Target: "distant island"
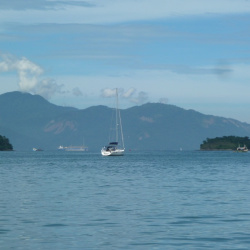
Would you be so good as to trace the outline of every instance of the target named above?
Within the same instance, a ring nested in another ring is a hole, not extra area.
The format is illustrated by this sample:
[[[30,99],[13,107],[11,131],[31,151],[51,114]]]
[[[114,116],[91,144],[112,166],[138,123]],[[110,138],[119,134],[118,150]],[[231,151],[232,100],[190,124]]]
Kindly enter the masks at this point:
[[[9,139],[4,136],[1,136],[0,134],[0,151],[11,151],[13,150],[13,146],[10,144]]]
[[[200,146],[200,150],[235,150],[240,146],[244,146],[244,145],[248,148],[250,148],[250,141],[249,137],[228,136],[227,136],[222,136],[224,137],[220,137],[212,138],[213,139],[207,138]]]

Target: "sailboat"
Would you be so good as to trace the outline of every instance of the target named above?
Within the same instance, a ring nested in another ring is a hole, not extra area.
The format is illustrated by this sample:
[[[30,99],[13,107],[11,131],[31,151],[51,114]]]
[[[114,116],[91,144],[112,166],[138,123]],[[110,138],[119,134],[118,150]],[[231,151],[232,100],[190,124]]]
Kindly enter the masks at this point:
[[[124,150],[125,152],[123,133],[122,128],[121,117],[119,108],[118,97],[118,91],[116,88],[116,97],[115,122],[115,136],[114,135],[110,135],[116,137],[112,141],[110,140],[109,144],[105,146],[101,149],[101,154],[104,156],[120,156],[124,155]]]

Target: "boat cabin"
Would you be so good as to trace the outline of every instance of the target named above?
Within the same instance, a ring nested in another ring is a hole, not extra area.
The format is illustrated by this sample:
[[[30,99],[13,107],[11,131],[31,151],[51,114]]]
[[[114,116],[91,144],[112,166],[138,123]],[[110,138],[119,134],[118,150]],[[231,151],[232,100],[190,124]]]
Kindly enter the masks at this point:
[[[106,151],[112,151],[116,150],[117,146],[118,146],[118,142],[110,142],[108,146],[105,146]]]

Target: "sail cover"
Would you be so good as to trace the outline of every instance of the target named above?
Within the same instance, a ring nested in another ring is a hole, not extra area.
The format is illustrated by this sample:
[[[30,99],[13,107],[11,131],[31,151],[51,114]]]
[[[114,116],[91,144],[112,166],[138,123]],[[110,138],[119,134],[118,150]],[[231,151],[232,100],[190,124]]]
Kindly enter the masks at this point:
[[[110,142],[109,145],[118,145],[118,142]]]

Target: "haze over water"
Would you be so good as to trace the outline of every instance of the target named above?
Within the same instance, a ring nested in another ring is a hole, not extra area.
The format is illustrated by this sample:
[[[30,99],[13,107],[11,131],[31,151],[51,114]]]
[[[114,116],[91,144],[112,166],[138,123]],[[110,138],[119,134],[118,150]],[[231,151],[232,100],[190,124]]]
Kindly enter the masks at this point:
[[[0,243],[1,249],[202,249],[250,249],[250,153],[183,151],[128,152],[122,157],[102,157],[100,153],[84,152],[45,152],[0,152]]]

